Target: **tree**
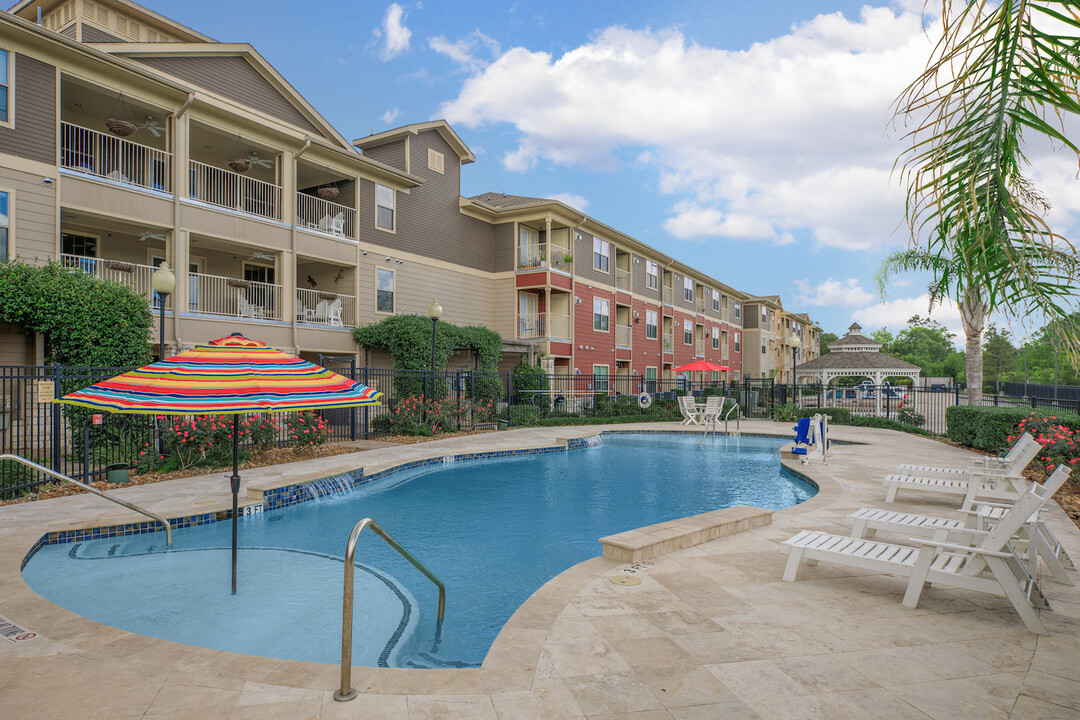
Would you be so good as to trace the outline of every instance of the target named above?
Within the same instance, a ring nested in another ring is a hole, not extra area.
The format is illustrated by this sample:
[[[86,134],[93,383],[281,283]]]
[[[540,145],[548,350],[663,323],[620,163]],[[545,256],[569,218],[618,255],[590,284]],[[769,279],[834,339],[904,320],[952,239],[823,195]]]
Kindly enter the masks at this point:
[[[1063,122],[1057,127],[1044,119],[1049,111],[1060,117],[1080,114],[1077,90],[1079,78],[1080,19],[1073,0],[941,0],[942,32],[924,72],[897,98],[896,120],[912,119],[914,126],[905,136],[911,145],[898,161],[909,190],[906,211],[913,247],[887,257],[877,274],[882,295],[891,273],[914,270],[931,271],[930,307],[952,297],[959,308],[967,343],[966,368],[969,404],[981,403],[982,366],[981,337],[986,317],[994,311],[1013,316],[1039,312],[1052,319],[1066,316],[1080,267],[1072,243],[1051,229],[1044,218],[1049,206],[1025,175],[1024,132],[1058,144],[1077,157],[1080,149],[1065,136]],[[1074,332],[1060,337],[1074,358],[1080,345]]]
[[[893,341],[887,345],[886,353],[919,366],[924,375],[934,377],[959,375],[958,370],[963,364],[963,355],[956,351],[954,344],[955,334],[936,321],[916,315],[907,321],[908,327],[898,333]]]
[[[885,328],[872,332],[870,338],[882,344],[881,350],[887,354],[889,353],[889,348],[894,339],[893,335]]]
[[[826,333],[824,332],[820,334],[820,355],[828,354],[830,351],[828,345],[839,339],[838,335],[834,333]]]
[[[1012,370],[1016,363],[1017,349],[1012,345],[1010,332],[1006,330],[997,328],[995,324],[991,323],[986,333],[983,349],[983,364],[993,379],[995,387],[995,393],[999,391],[1002,376]]]

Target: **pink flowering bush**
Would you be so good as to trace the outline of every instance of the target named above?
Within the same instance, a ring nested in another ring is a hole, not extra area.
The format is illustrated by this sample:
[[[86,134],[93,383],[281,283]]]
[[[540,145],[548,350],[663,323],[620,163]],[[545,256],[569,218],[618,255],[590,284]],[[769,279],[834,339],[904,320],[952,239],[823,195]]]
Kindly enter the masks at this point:
[[[322,445],[328,441],[332,431],[324,419],[312,410],[305,410],[289,415],[286,421],[289,437],[294,442],[294,452],[302,453]]]
[[[230,465],[232,461],[233,431],[233,416],[222,414],[175,417],[157,416],[165,453],[160,453],[155,442],[145,442],[134,467],[139,471],[184,469],[199,466],[217,467]],[[273,444],[277,431],[277,425],[265,415],[241,416],[238,425],[239,443],[244,444],[252,441],[262,449]]]
[[[1075,465],[1080,455],[1080,439],[1075,430],[1059,422],[1057,417],[1032,412],[1028,417],[1020,421],[1017,434],[1009,437],[1010,443],[1015,441],[1025,432],[1030,433],[1043,448],[1036,459],[1048,473],[1058,464]]]

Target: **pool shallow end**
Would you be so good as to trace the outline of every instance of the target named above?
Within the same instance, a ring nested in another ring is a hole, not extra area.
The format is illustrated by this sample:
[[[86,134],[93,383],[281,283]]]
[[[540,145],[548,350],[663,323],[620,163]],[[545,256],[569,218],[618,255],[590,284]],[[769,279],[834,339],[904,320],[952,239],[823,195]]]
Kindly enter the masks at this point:
[[[773,511],[748,505],[741,505],[656,524],[601,538],[604,559],[633,564],[665,554],[705,543],[715,539],[772,523]]]

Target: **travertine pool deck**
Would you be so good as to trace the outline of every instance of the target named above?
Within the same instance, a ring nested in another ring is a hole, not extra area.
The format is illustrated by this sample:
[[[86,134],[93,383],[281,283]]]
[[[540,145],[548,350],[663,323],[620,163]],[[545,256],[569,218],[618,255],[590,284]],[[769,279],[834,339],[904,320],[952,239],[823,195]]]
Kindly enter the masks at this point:
[[[313,718],[560,720],[571,718],[657,720],[826,718],[845,719],[1080,718],[1080,589],[1057,584],[1047,573],[1040,581],[1055,610],[1042,614],[1051,636],[1031,636],[1004,599],[958,590],[927,589],[917,610],[899,605],[905,582],[885,575],[854,572],[822,564],[802,570],[798,583],[781,582],[784,560],[777,544],[804,527],[844,532],[843,518],[856,507],[882,505],[881,476],[901,462],[962,463],[969,453],[930,440],[884,430],[831,427],[831,437],[863,444],[835,446],[827,466],[799,466],[822,490],[805,504],[772,514],[771,523],[654,558],[634,569],[640,585],[616,586],[609,578],[627,574],[628,565],[599,557],[570,568],[537,591],[509,620],[480,669],[454,670],[353,669],[353,684],[362,695],[350,704],[333,702],[339,667],[217,652],[139,636],[83,619],[40,598],[23,583],[18,567],[29,549],[48,530],[130,522],[129,512],[87,495],[0,507],[0,615],[39,635],[16,645],[0,639],[0,718],[304,719]],[[271,487],[363,466],[368,473],[415,460],[465,452],[551,446],[559,438],[591,436],[604,426],[511,431],[377,449],[290,465],[244,471],[244,485]],[[116,490],[115,494],[169,517],[224,510],[229,501],[227,476],[220,474]],[[1080,533],[1055,505],[1045,517],[1074,559],[1080,559]],[[895,507],[956,516],[955,505],[911,494]],[[742,431],[790,436],[790,424],[743,421]],[[673,424],[610,426],[612,430],[679,428]]]

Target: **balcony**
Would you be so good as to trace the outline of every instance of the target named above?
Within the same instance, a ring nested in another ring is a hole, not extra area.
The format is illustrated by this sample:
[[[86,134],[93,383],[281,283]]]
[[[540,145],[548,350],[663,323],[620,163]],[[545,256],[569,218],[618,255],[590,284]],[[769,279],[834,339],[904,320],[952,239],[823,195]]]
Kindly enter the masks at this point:
[[[66,122],[61,122],[61,167],[80,173],[138,188],[171,193],[172,157],[171,153]]]
[[[674,339],[673,334],[669,333],[665,333],[663,336],[663,352],[673,352],[674,343]]]
[[[282,286],[273,284],[199,273],[189,273],[188,300],[188,312],[201,314],[236,317],[250,319],[283,320],[281,307]]]
[[[189,198],[233,211],[273,220],[281,220],[282,201],[282,187],[196,161],[192,159],[189,163],[190,169],[190,177]]]
[[[517,337],[520,339],[538,339],[546,337],[546,313],[535,313],[531,314],[517,314]]]
[[[628,292],[631,290],[631,271],[617,268],[615,270],[615,285],[616,289]]]
[[[60,264],[65,267],[81,270],[100,279],[130,288],[138,294],[144,296],[152,307],[158,307],[152,287],[151,278],[155,267],[110,259],[103,259],[67,254],[60,254]],[[166,301],[166,307],[171,308],[171,294]]]
[[[707,307],[712,307],[706,299],[702,297],[698,297],[695,301],[696,312],[703,315],[706,311]]]
[[[297,227],[338,238],[356,239],[356,209],[304,193],[296,192],[296,219]]]
[[[573,272],[573,257],[570,250],[557,245],[551,245],[551,268],[570,274]]]
[[[519,244],[517,247],[517,270],[530,270],[545,267],[547,258],[546,250],[546,246],[540,242],[535,244]]]
[[[623,348],[631,348],[631,342],[632,330],[631,326],[615,325],[615,339],[616,347]]]
[[[549,337],[563,339],[569,339],[571,336],[571,319],[569,315],[561,315],[549,312],[547,320]]]
[[[674,291],[673,287],[669,286],[663,286],[662,300],[665,305],[673,305]]]
[[[352,328],[356,326],[356,300],[355,296],[297,288],[296,293],[296,316],[297,322],[332,327],[345,327]]]

